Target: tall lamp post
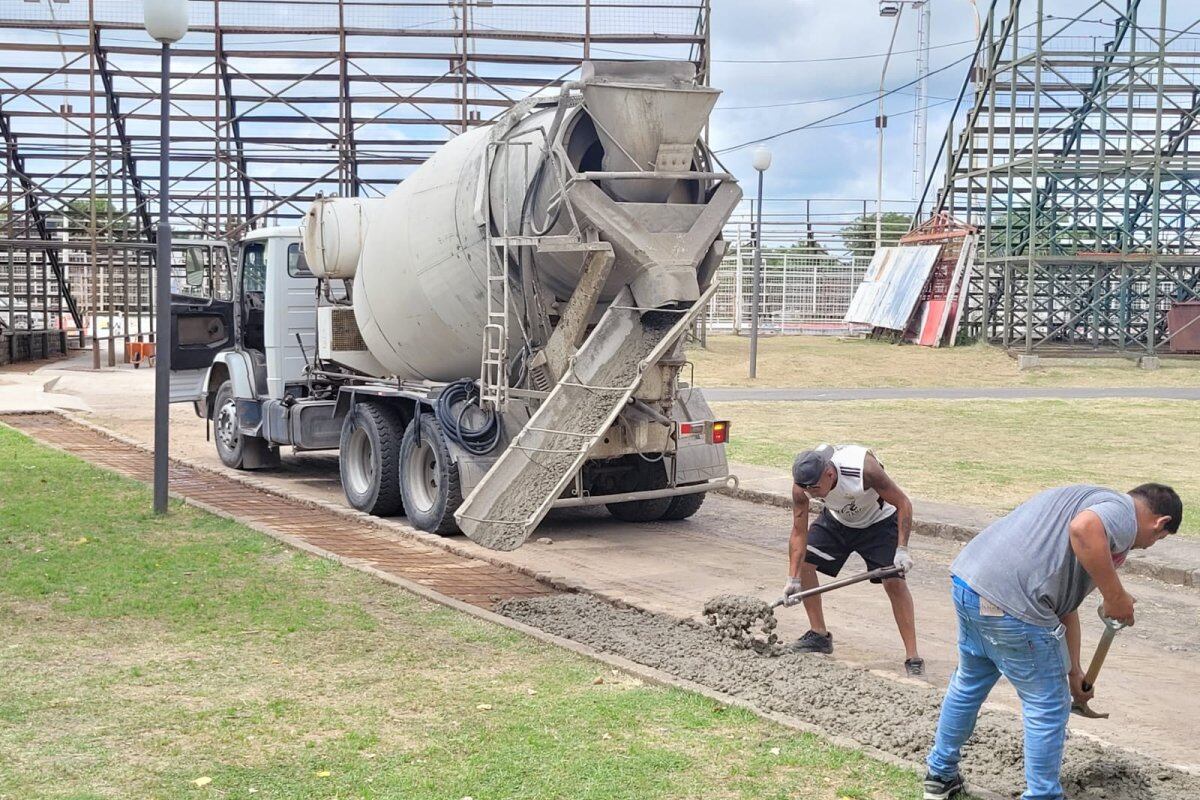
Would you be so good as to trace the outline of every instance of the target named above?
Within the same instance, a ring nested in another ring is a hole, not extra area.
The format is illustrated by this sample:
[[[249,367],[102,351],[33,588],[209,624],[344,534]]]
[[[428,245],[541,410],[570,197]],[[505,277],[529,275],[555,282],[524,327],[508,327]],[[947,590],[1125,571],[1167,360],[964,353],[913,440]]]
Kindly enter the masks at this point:
[[[157,285],[155,296],[156,329],[155,346],[154,472],[153,509],[155,514],[166,514],[168,506],[170,352],[172,340],[170,319],[171,287],[171,230],[169,222],[169,139],[170,45],[184,36],[188,27],[188,0],[144,0],[144,25],[148,34],[162,44],[161,57],[159,191],[159,216],[156,232],[157,255],[156,260]]]
[[[754,151],[752,163],[758,174],[755,247],[752,288],[751,331],[750,345],[749,378],[756,379],[757,367],[757,351],[759,327],[759,312],[761,297],[762,244],[763,240],[762,215],[764,173],[771,166],[772,154],[768,148],[760,146]]]

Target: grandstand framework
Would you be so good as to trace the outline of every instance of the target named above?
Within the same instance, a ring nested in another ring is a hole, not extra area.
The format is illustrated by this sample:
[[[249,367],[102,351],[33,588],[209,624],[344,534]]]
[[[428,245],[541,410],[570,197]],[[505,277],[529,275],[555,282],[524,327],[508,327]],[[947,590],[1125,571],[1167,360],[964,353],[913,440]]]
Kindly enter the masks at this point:
[[[529,93],[552,92],[576,76],[583,60],[679,59],[694,62],[703,81],[709,76],[710,0],[223,0],[190,0],[190,32],[172,48],[170,205],[175,237],[236,240],[250,228],[297,222],[316,195],[382,197],[450,137],[488,122]],[[119,0],[0,0],[0,140],[4,149],[5,179],[0,191],[0,334],[62,327],[93,341],[94,363],[100,365],[100,340],[107,341],[110,365],[128,342],[152,339],[152,251],[158,187],[159,47],[142,29],[141,4]]]
[[[1200,330],[1185,312],[1200,296],[1200,20],[1193,4],[1177,0],[1105,0],[1065,4],[1031,0],[993,3],[984,27],[976,66],[974,103],[944,142],[947,178],[935,207],[981,228],[980,253],[970,295],[969,334],[1030,354],[1053,355],[1118,354],[1141,357],[1183,351]]]

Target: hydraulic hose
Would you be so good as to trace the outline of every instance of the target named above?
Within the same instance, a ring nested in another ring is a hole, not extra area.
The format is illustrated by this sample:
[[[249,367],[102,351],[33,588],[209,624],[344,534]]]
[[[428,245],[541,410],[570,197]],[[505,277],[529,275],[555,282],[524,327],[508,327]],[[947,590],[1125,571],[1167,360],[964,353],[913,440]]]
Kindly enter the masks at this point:
[[[447,437],[473,455],[486,455],[495,449],[500,439],[499,419],[494,409],[485,409],[477,405],[478,391],[475,381],[465,378],[448,384],[442,391],[434,407],[435,417]],[[476,428],[464,423],[465,416],[472,407],[485,416],[483,423]],[[461,404],[461,408],[455,412],[455,404]]]

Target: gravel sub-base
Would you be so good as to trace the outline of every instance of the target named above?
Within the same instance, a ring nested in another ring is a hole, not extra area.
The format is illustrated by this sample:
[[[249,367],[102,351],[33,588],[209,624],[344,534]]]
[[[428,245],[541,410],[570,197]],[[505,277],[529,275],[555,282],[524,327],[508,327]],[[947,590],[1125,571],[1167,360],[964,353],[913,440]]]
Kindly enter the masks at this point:
[[[893,681],[823,656],[787,653],[768,659],[747,649],[730,646],[723,635],[704,623],[615,606],[586,595],[558,595],[550,597],[507,601],[498,608],[499,613],[545,631],[611,653],[752,702],[760,708],[796,717],[834,735],[847,737],[913,762],[922,762],[933,740],[942,695],[937,689]],[[1062,778],[1067,795],[1074,800],[1182,800],[1200,797],[1200,778],[1157,762],[1076,737],[1068,740]],[[1018,798],[1024,787],[1021,719],[1004,713],[984,711],[963,756],[965,779]]]

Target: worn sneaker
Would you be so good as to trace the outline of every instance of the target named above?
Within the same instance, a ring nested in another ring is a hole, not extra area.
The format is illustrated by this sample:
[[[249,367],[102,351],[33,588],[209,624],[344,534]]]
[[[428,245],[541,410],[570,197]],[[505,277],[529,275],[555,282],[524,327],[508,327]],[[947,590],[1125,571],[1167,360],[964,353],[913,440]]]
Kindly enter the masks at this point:
[[[796,653],[809,653],[832,654],[833,650],[833,641],[831,632],[820,634],[810,629],[791,646],[790,651]]]
[[[904,663],[905,668],[908,676],[919,677],[925,675],[925,663],[923,659],[919,657],[908,658]]]
[[[961,777],[957,775],[949,779],[942,778],[931,773],[927,773],[924,780],[924,800],[951,800],[951,798],[961,797],[966,795],[965,785]]]

